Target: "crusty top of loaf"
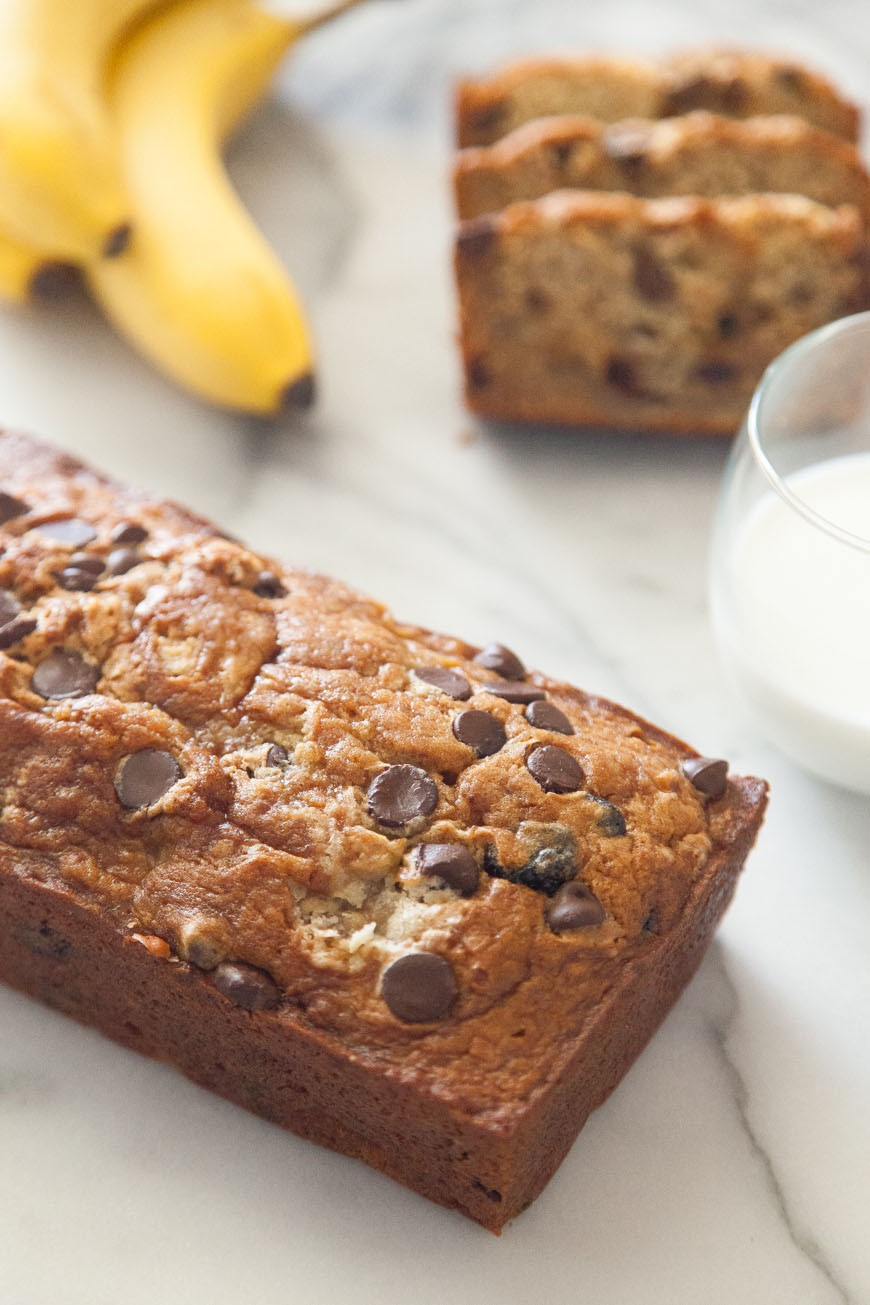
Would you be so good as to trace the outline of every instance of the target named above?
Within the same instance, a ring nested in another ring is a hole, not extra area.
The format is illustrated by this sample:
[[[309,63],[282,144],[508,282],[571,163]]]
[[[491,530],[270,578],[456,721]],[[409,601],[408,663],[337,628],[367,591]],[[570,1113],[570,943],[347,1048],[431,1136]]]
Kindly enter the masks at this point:
[[[522,124],[491,145],[465,148],[456,154],[455,173],[461,201],[475,177],[484,174],[495,194],[507,196],[497,206],[516,198],[532,198],[548,189],[571,187],[625,191],[643,196],[682,194],[713,196],[751,192],[795,192],[828,204],[855,203],[866,217],[870,212],[870,176],[853,144],[794,115],[785,114],[739,119],[699,110],[666,119],[630,119],[611,124],[582,115],[548,115]],[[519,195],[515,188],[524,181],[536,188]]]
[[[182,509],[127,490],[21,435],[0,435],[0,517],[0,589],[25,619],[22,637],[0,651],[0,863],[5,871],[45,881],[111,917],[119,930],[166,941],[174,964],[238,961],[266,971],[281,992],[282,1009],[362,1050],[400,1057],[406,1075],[443,1057],[466,1056],[467,1089],[480,1109],[539,1081],[542,1059],[557,1051],[553,1030],[575,1031],[614,981],[614,968],[675,929],[696,886],[758,816],[762,785],[730,779],[723,797],[707,798],[680,770],[691,749],[621,709],[536,674],[524,677],[570,718],[573,735],[532,727],[519,705],[483,688],[500,677],[474,659],[474,647],[400,623],[380,605],[326,578],[266,560]],[[458,994],[444,1018],[416,1024],[396,1017],[384,1001],[380,979],[388,962],[418,951],[438,953],[451,966]],[[434,790],[435,806],[404,826],[381,824],[371,798],[372,782],[395,765],[418,767]],[[603,922],[558,934],[547,922],[551,897],[533,882],[538,871],[581,880],[603,907]],[[469,897],[420,873],[414,848],[424,842],[463,845],[481,868],[480,884]],[[155,803],[136,807],[120,780],[126,760],[149,748],[171,756],[178,775]],[[544,743],[563,750],[583,768],[582,786],[568,793],[545,790],[525,762]],[[93,689],[78,696],[46,697],[45,661],[60,648],[91,666]],[[454,734],[456,718],[470,709],[502,723],[504,744],[483,757]],[[466,679],[473,696],[460,701],[414,675],[414,667],[450,667]],[[92,527],[92,541],[61,542],[39,526],[72,518]],[[66,588],[70,572],[90,564],[94,588]],[[119,537],[134,538],[120,562],[111,560]],[[508,880],[525,870],[533,887]]]
[[[796,114],[854,142],[860,126],[857,108],[841,96],[827,79],[791,60],[756,52],[719,48],[703,48],[656,60],[593,55],[527,58],[509,64],[489,76],[463,80],[457,87],[458,144],[462,146],[491,143],[523,122],[543,115],[580,112],[609,122],[628,117],[664,117],[702,108],[743,118],[760,114]]]

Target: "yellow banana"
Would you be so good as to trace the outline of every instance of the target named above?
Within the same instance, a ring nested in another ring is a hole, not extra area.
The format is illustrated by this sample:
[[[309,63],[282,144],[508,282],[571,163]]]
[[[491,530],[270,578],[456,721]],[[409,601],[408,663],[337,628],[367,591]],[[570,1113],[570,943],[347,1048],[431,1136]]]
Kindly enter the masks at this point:
[[[162,0],[0,0],[0,226],[14,241],[37,245],[59,258],[82,260],[120,252],[128,232],[129,210],[118,167],[113,128],[107,112],[104,82],[106,63],[113,44],[132,21],[155,7]]]
[[[305,27],[266,13],[249,0],[186,0],[183,4],[158,14],[134,32],[118,51],[110,82],[110,100],[117,124],[123,173],[133,207],[134,237],[123,257],[88,266],[86,274],[92,293],[116,328],[151,361],[185,387],[216,405],[263,415],[276,413],[286,401],[308,402],[313,394],[311,345],[299,301],[283,267],[243,207],[224,169],[220,150],[224,134],[261,95],[283,53]]]

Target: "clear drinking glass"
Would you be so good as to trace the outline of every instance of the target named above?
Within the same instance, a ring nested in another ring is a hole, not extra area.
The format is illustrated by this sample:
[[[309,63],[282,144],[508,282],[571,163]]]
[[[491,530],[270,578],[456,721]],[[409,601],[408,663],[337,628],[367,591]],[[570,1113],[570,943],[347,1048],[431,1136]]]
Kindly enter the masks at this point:
[[[715,528],[711,572],[711,601],[715,631],[724,660],[768,738],[800,765],[836,784],[870,794],[870,312],[833,323],[799,340],[768,368],[755,394],[726,471]]]

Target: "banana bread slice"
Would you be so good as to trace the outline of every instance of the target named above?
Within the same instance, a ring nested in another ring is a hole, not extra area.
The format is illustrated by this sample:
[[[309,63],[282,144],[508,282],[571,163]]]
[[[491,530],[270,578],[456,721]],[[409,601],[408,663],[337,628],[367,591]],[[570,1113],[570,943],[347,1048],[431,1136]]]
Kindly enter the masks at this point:
[[[792,194],[713,199],[684,198],[642,199],[622,193],[562,191],[462,223],[458,233],[456,258],[467,403],[480,415],[505,420],[655,430],[734,434],[765,366],[786,346],[812,328],[867,305],[865,228],[855,207],[829,208]]]
[[[457,137],[460,147],[490,144],[523,123],[542,116],[578,114],[613,122],[628,118],[661,118],[700,109],[738,118],[775,114],[793,114],[855,142],[860,128],[858,109],[842,97],[825,78],[794,63],[761,54],[717,49],[705,49],[656,61],[598,56],[529,59],[513,63],[491,76],[461,81],[456,92]]]
[[[700,110],[664,120],[635,119],[608,125],[597,119],[567,115],[538,119],[520,126],[491,146],[471,147],[458,153],[453,171],[458,216],[466,219],[499,209],[517,200],[534,199],[558,189],[571,188],[625,192],[641,196],[694,195],[709,197],[767,192],[798,194],[831,206],[847,203],[857,206],[866,221],[870,218],[870,176],[852,144],[793,115],[779,115],[737,120]]]
[[[303,1136],[356,1157],[495,1231],[539,1194],[588,1116],[624,1074],[698,965],[762,820],[767,786],[739,776],[621,708],[527,669],[499,643],[482,649],[396,621],[382,606],[320,576],[280,567],[179,508],[114,484],[66,456],[15,434],[0,439],[0,978]]]

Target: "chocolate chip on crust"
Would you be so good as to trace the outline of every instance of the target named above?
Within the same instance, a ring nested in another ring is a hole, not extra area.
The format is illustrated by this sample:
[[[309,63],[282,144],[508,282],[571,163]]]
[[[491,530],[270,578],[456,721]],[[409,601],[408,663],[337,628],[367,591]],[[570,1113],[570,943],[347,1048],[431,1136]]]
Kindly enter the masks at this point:
[[[15,595],[11,591],[4,589],[0,589],[0,627],[4,626],[16,618],[20,612],[20,605]]]
[[[25,514],[30,511],[29,505],[4,491],[0,491],[0,526],[17,517]]]
[[[485,216],[466,221],[461,225],[456,240],[457,254],[464,259],[478,259],[487,254],[494,244],[497,236],[496,226],[491,217]]]
[[[30,682],[32,691],[47,699],[63,699],[83,696],[94,691],[100,676],[100,669],[84,660],[77,652],[64,648],[56,648],[36,666]]]
[[[500,721],[488,712],[473,709],[459,713],[454,720],[452,726],[454,735],[459,741],[469,747],[481,758],[495,754],[506,744],[507,737],[504,727]]]
[[[288,752],[282,745],[276,744],[271,744],[266,751],[265,764],[268,767],[279,767],[284,765],[288,759]]]
[[[225,961],[210,972],[209,978],[216,989],[231,1002],[248,1011],[275,1010],[280,1003],[281,993],[277,985],[266,971],[244,963]]]
[[[86,592],[92,590],[96,584],[99,577],[91,570],[83,567],[70,565],[55,573],[55,577],[60,587],[68,591],[77,591]]]
[[[109,576],[123,575],[143,561],[142,557],[130,547],[121,547],[111,551],[106,562],[106,570]]]
[[[493,672],[507,680],[516,681],[524,679],[526,672],[525,666],[513,651],[500,643],[494,642],[487,645],[474,656],[474,662]]]
[[[711,799],[716,799],[722,796],[726,789],[728,770],[728,761],[704,757],[687,759],[681,765],[682,772],[695,788]]]
[[[468,849],[457,843],[451,844],[430,843],[418,845],[416,855],[416,863],[421,874],[440,879],[449,887],[454,889],[467,898],[477,890],[480,878],[480,870],[474,857]]]
[[[549,700],[532,701],[527,708],[525,714],[526,719],[533,728],[552,731],[568,735],[574,735],[574,728],[565,714]]]
[[[260,571],[253,586],[253,592],[263,598],[275,599],[285,596],[287,591],[281,580],[273,571]]]
[[[484,851],[484,869],[490,875],[551,896],[564,884],[573,878],[577,872],[578,845],[575,838],[569,829],[556,825],[544,826],[542,832],[546,840],[542,842],[523,864],[515,867],[506,867],[501,865],[494,847],[490,845]]]
[[[545,692],[522,681],[512,680],[505,680],[485,683],[479,686],[480,690],[501,698],[511,703],[523,705],[533,703],[546,697]]]
[[[40,524],[33,528],[40,534],[58,543],[80,548],[96,539],[97,533],[93,526],[86,522],[76,518],[66,518]]]
[[[604,908],[589,888],[577,879],[562,886],[551,901],[547,909],[547,921],[552,931],[556,933],[596,926],[602,923],[605,917]]]
[[[114,784],[117,795],[122,805],[129,809],[143,809],[151,806],[167,793],[172,786],[182,777],[182,770],[174,756],[165,750],[148,748],[137,751],[123,758],[116,773]]]
[[[458,988],[452,967],[444,957],[431,952],[418,952],[405,954],[386,967],[381,980],[381,996],[394,1017],[408,1023],[428,1022],[444,1018],[457,995]]]
[[[585,779],[584,773],[580,764],[570,753],[555,745],[544,744],[532,749],[526,760],[527,767],[532,776],[545,791],[566,794],[582,789]]]
[[[467,679],[458,672],[448,667],[436,666],[413,667],[413,675],[420,681],[431,685],[453,699],[463,701],[468,699],[471,695],[471,687]]]
[[[0,626],[0,650],[8,649],[34,632],[37,627],[37,621],[31,617],[21,616]]]
[[[627,831],[626,822],[623,814],[617,806],[605,799],[589,793],[589,798],[601,808],[597,823],[597,827],[600,833],[607,837],[620,837],[625,835]]]
[[[142,526],[137,523],[128,521],[121,521],[111,532],[109,538],[112,543],[118,545],[140,544],[148,537],[148,531]]]
[[[371,816],[383,826],[398,829],[432,814],[438,804],[438,791],[436,783],[422,768],[407,764],[390,765],[377,776],[368,789],[368,809]]]

